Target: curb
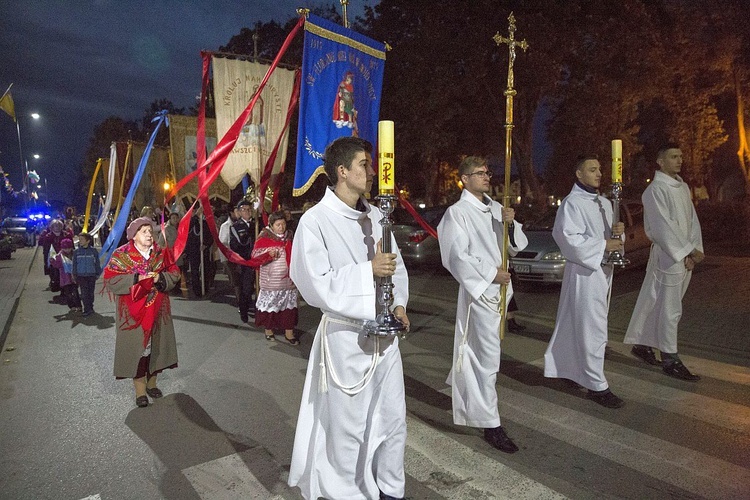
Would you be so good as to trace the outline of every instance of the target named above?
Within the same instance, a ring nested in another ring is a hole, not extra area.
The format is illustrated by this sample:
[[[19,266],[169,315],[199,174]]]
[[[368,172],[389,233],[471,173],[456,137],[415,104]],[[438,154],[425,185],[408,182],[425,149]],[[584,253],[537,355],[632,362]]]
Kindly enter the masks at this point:
[[[4,345],[7,337],[20,301],[20,298],[25,288],[25,285],[38,252],[39,246],[36,245],[28,266],[22,275],[21,280],[24,284],[15,295],[12,299],[13,303],[12,307],[0,334],[0,351],[4,350]]]

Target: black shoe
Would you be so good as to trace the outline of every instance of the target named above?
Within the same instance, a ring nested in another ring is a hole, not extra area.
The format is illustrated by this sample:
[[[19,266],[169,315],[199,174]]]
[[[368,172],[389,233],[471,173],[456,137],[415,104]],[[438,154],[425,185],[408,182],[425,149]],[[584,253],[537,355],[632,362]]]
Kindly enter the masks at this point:
[[[154,398],[154,399],[163,397],[163,393],[157,388],[147,388],[146,391],[149,397]]]
[[[402,497],[396,497],[388,495],[380,491],[379,498],[379,500],[404,500],[404,498]]]
[[[248,314],[246,313],[240,313],[241,322],[244,323],[248,323],[249,321]]]
[[[615,409],[624,406],[625,402],[621,399],[615,395],[608,389],[604,391],[593,391],[589,390],[587,397],[597,403],[607,408]]]
[[[514,318],[507,320],[508,331],[515,333],[521,332],[525,330],[527,328],[526,327],[516,322]]]
[[[491,446],[504,452],[511,454],[516,452],[520,449],[515,444],[506,434],[502,427],[492,428],[484,429],[484,438]]]
[[[700,376],[698,376],[690,372],[679,359],[668,364],[664,364],[662,368],[666,374],[679,379],[689,381],[696,381],[700,380]]]
[[[136,399],[136,403],[137,407],[145,407],[149,406],[148,397],[144,395],[145,396],[138,396]]]
[[[634,345],[631,350],[632,354],[649,364],[654,366],[661,365],[661,361],[658,361],[652,348],[648,346]]]

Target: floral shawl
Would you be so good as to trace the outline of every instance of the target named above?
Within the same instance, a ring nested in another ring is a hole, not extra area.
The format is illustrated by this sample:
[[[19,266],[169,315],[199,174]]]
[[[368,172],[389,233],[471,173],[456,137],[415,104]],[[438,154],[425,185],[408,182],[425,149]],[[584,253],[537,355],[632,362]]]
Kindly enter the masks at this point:
[[[118,315],[124,330],[131,330],[139,327],[143,329],[144,335],[144,349],[148,345],[154,326],[159,318],[170,314],[168,298],[166,293],[158,291],[155,286],[153,277],[138,282],[131,286],[129,294],[118,295]],[[179,272],[178,268],[172,263],[168,252],[163,250],[154,242],[150,257],[147,261],[136,248],[132,240],[115,250],[104,271],[104,282],[117,275],[144,275],[149,273],[172,272]],[[167,299],[166,307],[162,309],[162,302]]]

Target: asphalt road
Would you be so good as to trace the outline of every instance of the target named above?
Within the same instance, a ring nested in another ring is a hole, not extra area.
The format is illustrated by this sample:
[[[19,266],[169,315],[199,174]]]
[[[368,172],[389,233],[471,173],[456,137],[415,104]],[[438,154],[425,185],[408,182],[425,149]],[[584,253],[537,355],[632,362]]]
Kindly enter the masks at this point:
[[[627,402],[620,410],[605,409],[584,398],[584,392],[562,381],[543,379],[543,354],[552,331],[559,288],[519,291],[520,321],[529,328],[521,335],[507,334],[498,385],[502,423],[522,450],[510,456],[487,447],[477,430],[452,425],[450,394],[445,379],[450,367],[457,284],[443,271],[412,271],[409,313],[414,331],[402,345],[407,396],[409,436],[406,449],[407,496],[414,499],[565,498],[750,498],[750,374],[746,334],[750,309],[742,280],[725,277],[742,276],[750,265],[747,259],[720,258],[709,261],[703,272],[696,274],[686,301],[684,362],[704,378],[696,384],[672,379],[633,358],[621,342],[644,270],[631,269],[617,276],[611,307],[611,339],[605,367],[612,389]],[[308,307],[301,307],[301,346],[266,342],[261,331],[241,324],[230,298],[215,292],[208,301],[173,300],[174,321],[178,331],[179,367],[160,376],[160,386],[167,396],[145,409],[134,408],[132,383],[112,378],[114,307],[104,295],[96,296],[97,314],[87,319],[69,315],[64,305],[53,303],[37,257],[7,336],[0,366],[0,499],[181,499],[300,498],[298,492],[285,486],[307,359],[320,312]]]

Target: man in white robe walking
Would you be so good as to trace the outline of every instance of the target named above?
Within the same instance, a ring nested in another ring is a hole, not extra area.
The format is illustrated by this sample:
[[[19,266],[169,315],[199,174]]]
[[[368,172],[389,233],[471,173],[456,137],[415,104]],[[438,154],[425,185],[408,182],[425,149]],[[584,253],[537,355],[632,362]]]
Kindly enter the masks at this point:
[[[633,344],[632,354],[652,365],[660,365],[666,374],[686,381],[698,381],[700,377],[690,372],[678,357],[677,334],[679,321],[682,315],[682,299],[689,284],[694,266],[704,259],[701,227],[691,200],[689,188],[679,175],[682,164],[682,152],[677,144],[668,144],[659,150],[657,158],[659,169],[655,173],[654,179],[642,195],[645,231],[652,243],[651,251],[645,277],[623,343]],[[654,348],[660,351],[661,363],[655,358]]]
[[[321,309],[323,315],[312,345],[297,425],[289,479],[289,486],[299,486],[305,499],[394,499],[403,497],[405,488],[404,453],[406,438],[406,411],[402,364],[397,337],[365,336],[365,323],[376,319],[376,278],[391,276],[394,284],[393,314],[408,327],[409,321],[405,311],[408,298],[408,276],[396,244],[392,239],[393,253],[381,253],[382,213],[362,196],[371,189],[374,174],[370,142],[354,137],[341,137],[326,148],[324,166],[332,187],[327,189],[322,200],[301,216],[295,236],[290,266],[290,276],[308,304]]]
[[[455,424],[484,429],[484,439],[495,448],[507,453],[514,453],[519,449],[505,432],[500,421],[496,383],[501,354],[499,330],[501,318],[500,295],[501,285],[508,285],[506,303],[513,297],[510,273],[502,270],[503,221],[511,222],[509,250],[514,255],[528,244],[520,223],[514,222],[514,210],[503,206],[489,197],[491,173],[484,158],[471,156],[464,159],[459,167],[459,174],[464,187],[460,200],[448,208],[438,227],[442,263],[459,283],[452,369],[446,382],[452,387],[453,420]]]
[[[606,408],[620,408],[625,403],[611,391],[604,374],[604,357],[608,336],[607,324],[613,269],[613,264],[601,265],[612,251],[624,251],[621,236],[625,230],[622,222],[613,225],[613,210],[611,202],[598,193],[602,175],[600,162],[594,157],[583,157],[577,162],[575,174],[577,181],[558,209],[553,230],[553,237],[566,260],[554,331],[545,355],[544,377],[569,379],[588,389],[588,397]]]

